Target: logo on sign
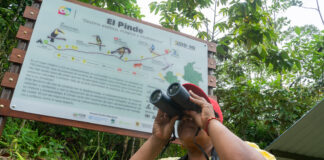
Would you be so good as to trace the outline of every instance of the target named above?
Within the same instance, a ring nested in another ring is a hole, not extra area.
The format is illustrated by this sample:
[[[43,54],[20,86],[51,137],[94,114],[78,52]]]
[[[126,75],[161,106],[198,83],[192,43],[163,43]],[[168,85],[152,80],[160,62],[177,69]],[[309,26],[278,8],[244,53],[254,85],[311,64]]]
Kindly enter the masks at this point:
[[[58,14],[59,14],[67,16],[71,14],[71,8],[68,8],[64,6],[61,6],[58,10]]]
[[[115,123],[115,119],[111,119],[111,124],[114,124]]]

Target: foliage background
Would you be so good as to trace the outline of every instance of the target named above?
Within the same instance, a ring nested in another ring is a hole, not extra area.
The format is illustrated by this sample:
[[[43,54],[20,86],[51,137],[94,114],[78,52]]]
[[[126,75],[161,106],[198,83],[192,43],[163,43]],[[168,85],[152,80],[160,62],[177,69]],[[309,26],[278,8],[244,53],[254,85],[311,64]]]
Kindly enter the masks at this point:
[[[307,25],[299,27],[287,27],[290,21],[283,17],[277,17],[278,12],[283,11],[292,6],[304,7],[300,0],[219,0],[215,1],[209,0],[168,0],[159,2],[153,2],[149,5],[152,13],[161,15],[160,24],[164,27],[179,31],[183,27],[190,27],[198,32],[197,37],[217,43],[217,52],[215,56],[217,63],[217,68],[215,72],[218,82],[215,91],[224,115],[224,124],[244,140],[256,142],[263,148],[270,143],[319,101],[324,98],[324,31],[319,31],[315,26]],[[1,158],[8,157],[15,159],[129,159],[144,142],[144,139],[128,137],[70,127],[60,126],[13,118],[8,118],[7,123],[0,141],[0,152]],[[11,51],[17,44],[15,36],[19,26],[23,25],[25,21],[21,16],[26,5],[31,5],[32,0],[1,0],[0,5],[0,76],[9,68],[8,57]],[[139,19],[143,17],[135,0],[80,0],[86,3],[117,12]],[[185,151],[176,145],[170,145],[163,157],[184,155]],[[214,9],[214,17],[225,16],[227,20],[217,21],[206,17],[200,10],[211,7]]]

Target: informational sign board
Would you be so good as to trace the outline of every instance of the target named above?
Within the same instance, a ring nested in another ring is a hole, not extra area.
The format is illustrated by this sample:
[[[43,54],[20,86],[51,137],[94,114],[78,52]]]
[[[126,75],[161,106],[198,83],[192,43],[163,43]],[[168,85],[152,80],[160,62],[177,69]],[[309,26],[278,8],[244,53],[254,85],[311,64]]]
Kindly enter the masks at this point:
[[[199,86],[207,93],[208,85],[207,44],[190,38],[122,17],[110,14],[62,0],[43,0],[19,77],[10,105],[11,110],[96,124],[150,133],[157,110],[149,101],[149,96],[153,90],[157,88],[165,90],[172,82],[193,83]]]

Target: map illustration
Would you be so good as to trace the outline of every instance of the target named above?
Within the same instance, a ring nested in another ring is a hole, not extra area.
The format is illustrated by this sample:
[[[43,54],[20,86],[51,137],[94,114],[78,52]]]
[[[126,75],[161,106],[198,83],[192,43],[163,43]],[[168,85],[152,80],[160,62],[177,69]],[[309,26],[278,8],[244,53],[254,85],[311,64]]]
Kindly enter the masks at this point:
[[[47,47],[57,52],[57,58],[66,58],[74,61],[78,60],[85,64],[90,62],[86,59],[77,58],[87,54],[96,55],[103,55],[106,57],[110,57],[123,63],[129,62],[133,64],[133,68],[137,68],[141,69],[144,62],[150,60],[165,57],[157,75],[160,79],[165,81],[170,84],[176,82],[184,81],[198,85],[203,81],[202,74],[195,70],[194,66],[196,62],[188,62],[183,68],[183,72],[179,73],[179,72],[173,74],[172,67],[176,64],[170,63],[167,60],[168,56],[179,57],[178,52],[174,49],[164,49],[164,52],[160,53],[157,51],[155,45],[151,44],[147,45],[144,51],[149,54],[135,55],[138,53],[132,53],[131,49],[128,47],[126,42],[122,43],[118,37],[111,37],[115,43],[122,44],[116,48],[108,49],[109,44],[105,45],[101,39],[101,35],[93,35],[88,39],[94,39],[88,42],[84,42],[81,40],[76,40],[76,43],[69,43],[69,40],[65,36],[65,32],[59,28],[55,28],[47,37],[39,39],[35,42],[41,45],[40,47]],[[63,54],[67,52],[77,53],[74,56],[70,56]],[[87,51],[87,46],[97,46],[91,51]],[[121,68],[117,68],[118,71],[121,71]],[[136,75],[136,72],[132,72],[132,74]],[[91,64],[95,64],[94,60]]]

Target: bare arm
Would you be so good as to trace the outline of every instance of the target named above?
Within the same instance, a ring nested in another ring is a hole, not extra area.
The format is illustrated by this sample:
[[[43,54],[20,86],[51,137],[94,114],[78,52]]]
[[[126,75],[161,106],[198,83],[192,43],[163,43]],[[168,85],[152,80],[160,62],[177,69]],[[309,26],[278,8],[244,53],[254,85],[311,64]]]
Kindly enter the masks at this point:
[[[166,143],[166,142],[163,141],[159,139],[152,135],[140,148],[131,158],[131,160],[152,160],[158,156],[158,155],[161,151]]]
[[[215,119],[212,120],[210,120],[207,130],[208,134],[212,141],[213,145],[216,150],[218,154],[220,159],[225,160],[266,160],[258,151],[251,147],[246,143],[234,134],[222,124],[222,123]],[[195,119],[195,121],[199,127],[205,129],[207,124],[208,119],[215,117],[213,106],[210,104],[203,98],[197,95],[190,91],[189,93],[191,94],[190,100],[203,108],[201,114],[194,111],[187,112]]]
[[[213,119],[214,120],[211,120],[208,126],[208,133],[217,152],[221,160],[234,160],[238,159],[243,160],[243,159],[250,160],[265,160],[265,159],[257,150],[253,148],[243,141],[229,130],[223,124],[217,120]]]
[[[177,118],[178,117],[173,117],[171,120],[165,113],[160,110],[159,110],[153,126],[153,134],[140,148],[131,158],[131,160],[152,160],[158,156],[158,155],[162,150],[170,138],[174,128],[174,124]]]

